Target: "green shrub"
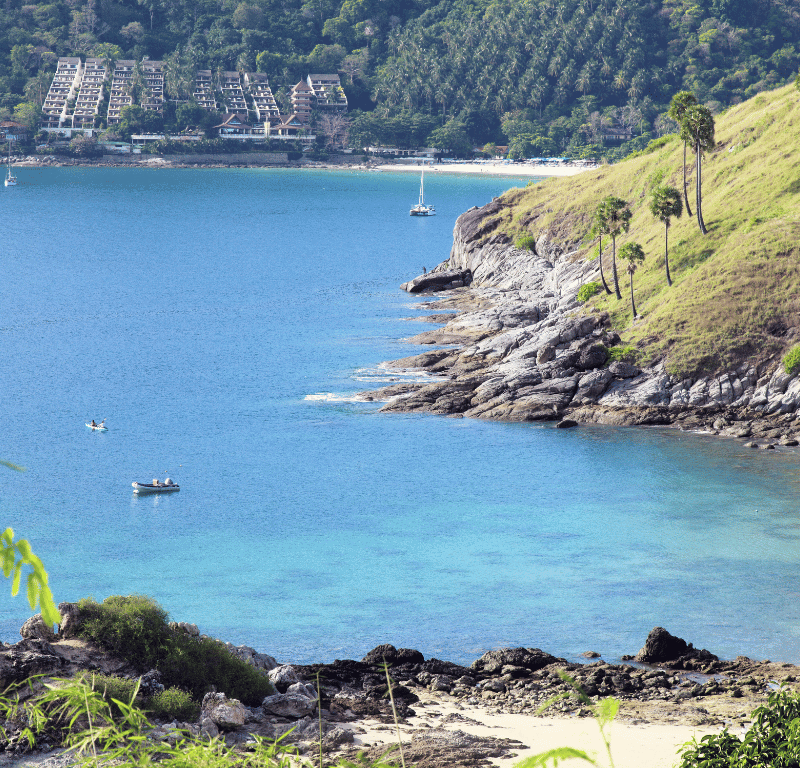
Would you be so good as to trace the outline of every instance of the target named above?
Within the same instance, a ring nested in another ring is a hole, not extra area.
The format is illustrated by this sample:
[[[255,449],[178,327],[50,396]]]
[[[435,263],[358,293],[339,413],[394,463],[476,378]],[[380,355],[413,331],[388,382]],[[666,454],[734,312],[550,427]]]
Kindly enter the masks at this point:
[[[154,599],[141,595],[110,596],[100,604],[89,598],[80,600],[78,604],[81,611],[82,626],[81,635],[95,641],[112,652],[121,656],[135,666],[145,671],[157,667],[157,661],[168,653],[173,639],[167,624],[168,613]]]
[[[598,282],[590,282],[581,286],[577,295],[577,299],[579,303],[584,303],[597,294],[601,292],[602,288],[602,284]]]
[[[800,763],[800,729],[797,724],[800,719],[800,695],[787,689],[781,689],[769,695],[767,704],[757,708],[752,715],[753,724],[741,740],[725,728],[720,734],[704,736],[700,741],[693,740],[682,753],[680,768],[729,768],[734,765],[743,768],[767,766],[771,768],[790,768]]]
[[[520,234],[516,239],[514,243],[515,247],[521,250],[534,250],[535,246],[535,236],[528,234]]]
[[[608,349],[607,365],[617,361],[632,363],[632,364],[636,362],[638,354],[638,350],[633,346],[629,345],[625,346],[618,345]]]
[[[189,690],[196,701],[213,688],[239,700],[249,706],[258,706],[265,696],[274,694],[275,690],[267,677],[261,672],[232,655],[222,643],[211,638],[192,638],[184,636],[175,651],[160,662],[158,667],[165,685],[173,685]]]
[[[783,357],[783,363],[784,369],[787,374],[794,374],[800,367],[800,345],[796,345],[789,350],[789,352]]]
[[[264,697],[276,692],[265,674],[231,654],[223,644],[210,638],[195,638],[169,630],[167,613],[153,598],[137,595],[108,597],[101,605],[90,598],[79,601],[82,623],[81,636],[94,641],[108,650],[120,656],[143,672],[155,669],[161,672],[163,685],[186,689],[198,702],[210,689],[221,691],[249,706],[259,705]]]
[[[199,707],[188,692],[176,687],[170,687],[150,698],[145,708],[155,717],[170,721],[175,720],[186,722],[195,720],[199,714]]]

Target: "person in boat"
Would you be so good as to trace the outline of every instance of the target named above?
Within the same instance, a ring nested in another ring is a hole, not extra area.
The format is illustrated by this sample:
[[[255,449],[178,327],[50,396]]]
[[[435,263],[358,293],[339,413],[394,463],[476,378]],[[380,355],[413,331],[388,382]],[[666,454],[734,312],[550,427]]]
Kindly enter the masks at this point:
[[[93,419],[90,424],[91,427],[95,427],[98,426]]]

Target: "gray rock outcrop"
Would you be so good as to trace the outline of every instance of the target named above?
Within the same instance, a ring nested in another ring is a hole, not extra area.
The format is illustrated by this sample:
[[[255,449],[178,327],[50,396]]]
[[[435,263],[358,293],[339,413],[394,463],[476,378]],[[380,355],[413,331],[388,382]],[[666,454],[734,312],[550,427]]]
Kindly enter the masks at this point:
[[[224,693],[208,692],[203,699],[201,709],[200,721],[210,720],[220,731],[231,730],[242,727],[245,723],[247,712],[245,707],[236,699],[229,699]]]
[[[732,437],[771,438],[770,444],[791,447],[800,432],[800,377],[786,374],[777,360],[747,361],[732,369],[693,379],[681,379],[670,373],[661,361],[643,369],[624,360],[608,361],[609,349],[621,344],[606,315],[587,315],[576,299],[581,284],[600,279],[597,262],[576,257],[580,243],[558,242],[546,234],[539,235],[532,250],[518,250],[498,228],[505,203],[498,199],[485,206],[469,210],[457,219],[449,258],[430,272],[402,285],[408,291],[435,293],[441,300],[430,307],[458,312],[438,318],[447,321],[442,328],[418,334],[412,341],[450,346],[389,364],[397,368],[427,372],[431,378],[421,383],[403,383],[360,395],[365,400],[384,401],[383,411],[415,411],[480,418],[518,421],[571,419],[577,421],[616,424],[675,424],[683,428],[714,431]],[[725,422],[712,426],[722,413]]]

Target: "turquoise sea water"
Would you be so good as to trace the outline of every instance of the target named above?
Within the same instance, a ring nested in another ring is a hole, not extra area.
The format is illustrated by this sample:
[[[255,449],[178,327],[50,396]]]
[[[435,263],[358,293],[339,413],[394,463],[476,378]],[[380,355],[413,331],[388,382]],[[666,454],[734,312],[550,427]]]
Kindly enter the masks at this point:
[[[415,415],[384,415],[351,397],[392,377],[379,363],[419,351],[403,339],[431,326],[409,320],[425,311],[397,286],[448,256],[456,215],[514,185],[512,180],[430,176],[425,189],[440,215],[425,220],[407,216],[419,190],[413,174],[273,170],[19,169],[20,187],[0,190],[0,457],[29,468],[26,473],[0,472],[0,521],[28,538],[48,568],[57,601],[135,592],[155,596],[176,620],[196,622],[202,631],[297,663],[359,657],[383,641],[464,664],[503,644],[535,646],[569,658],[592,649],[611,659],[637,651],[656,624],[718,654],[800,662],[800,456],[749,451],[737,443],[674,431],[596,427],[571,430]],[[29,611],[23,596],[10,599],[7,586],[0,594],[0,638],[12,642]],[[178,495],[137,498],[129,484],[168,476],[182,485]],[[106,417],[108,433],[91,433],[83,424]]]

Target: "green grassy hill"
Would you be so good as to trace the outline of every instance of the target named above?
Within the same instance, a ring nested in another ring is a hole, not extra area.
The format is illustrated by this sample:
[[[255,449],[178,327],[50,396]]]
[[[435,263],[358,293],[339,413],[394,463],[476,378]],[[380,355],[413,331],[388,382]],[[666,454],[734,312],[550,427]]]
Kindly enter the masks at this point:
[[[647,259],[635,274],[634,287],[639,320],[632,320],[625,264],[618,263],[622,300],[600,293],[585,304],[589,312],[607,311],[624,343],[634,347],[640,364],[665,359],[670,372],[687,377],[733,367],[747,359],[762,359],[780,356],[800,338],[800,150],[800,93],[792,86],[758,95],[716,117],[716,148],[705,156],[703,168],[703,213],[709,234],[701,235],[696,219],[684,213],[669,229],[669,254],[673,285],[667,286],[664,267],[664,225],[652,216],[647,206],[651,189],[661,183],[681,188],[683,144],[676,136],[652,144],[648,150],[621,163],[565,179],[553,179],[528,188],[508,192],[499,229],[514,239],[520,234],[549,232],[558,242],[575,244],[580,249],[576,258],[597,258],[597,242],[589,237],[592,212],[603,197],[613,194],[630,202],[633,215],[629,232],[617,240],[617,251],[627,240],[641,243]],[[604,238],[604,262],[610,283],[611,238]],[[694,214],[694,174],[690,178],[689,198]]]

